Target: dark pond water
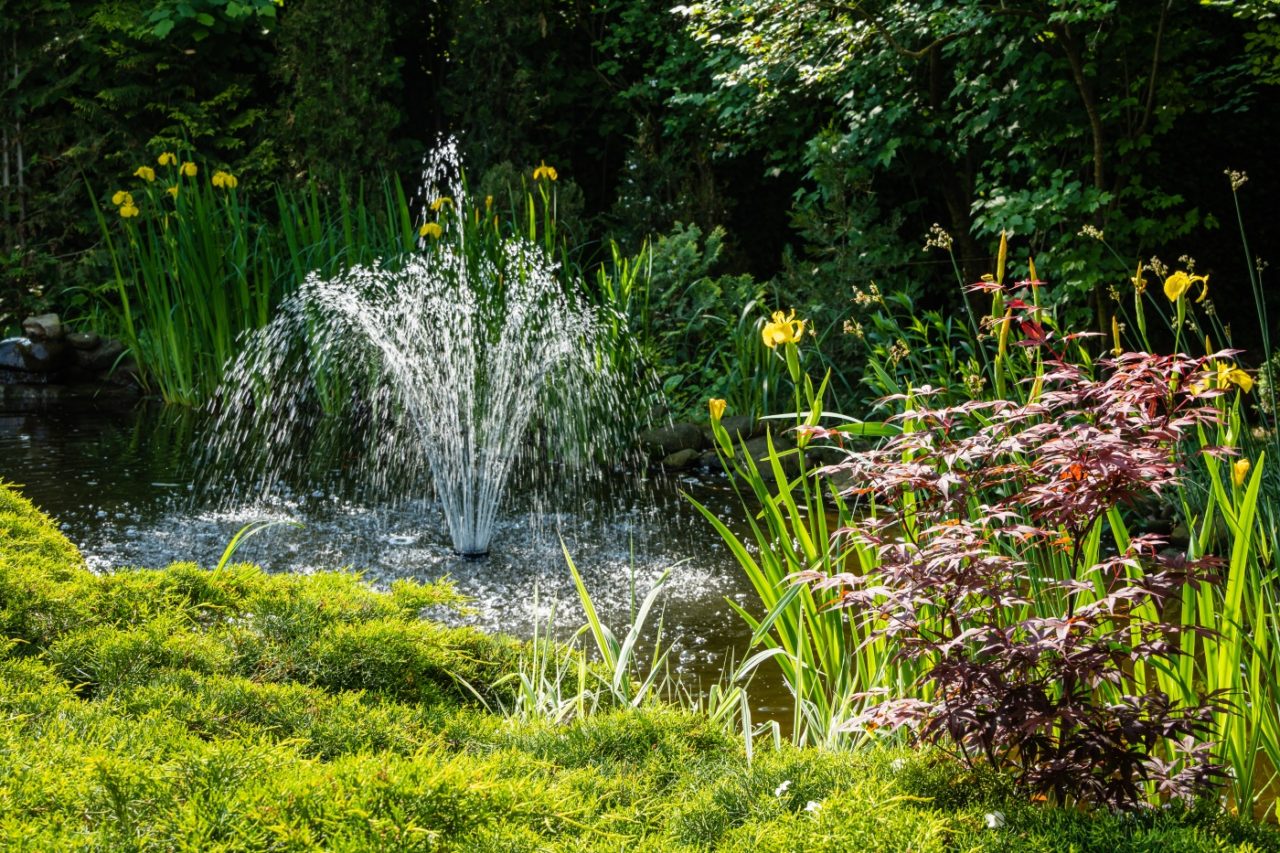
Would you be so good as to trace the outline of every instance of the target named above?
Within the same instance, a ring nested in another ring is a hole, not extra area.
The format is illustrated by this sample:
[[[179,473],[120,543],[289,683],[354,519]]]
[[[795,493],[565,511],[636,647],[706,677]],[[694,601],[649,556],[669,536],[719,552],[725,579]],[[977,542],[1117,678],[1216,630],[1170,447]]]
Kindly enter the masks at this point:
[[[151,404],[125,410],[67,414],[47,413],[0,414],[0,479],[20,485],[22,493],[54,518],[96,571],[163,566],[178,560],[213,566],[234,534],[247,523],[264,520],[296,521],[302,526],[276,526],[246,541],[236,556],[272,571],[307,572],[340,568],[356,569],[377,586],[402,578],[426,580],[448,577],[474,601],[475,614],[460,621],[525,637],[554,607],[562,635],[575,629],[584,621],[561,548],[562,540],[581,571],[605,622],[620,636],[626,630],[632,607],[665,569],[674,567],[662,604],[664,641],[674,644],[670,665],[690,690],[714,683],[732,659],[742,660],[749,634],[725,601],[729,598],[757,610],[757,599],[718,536],[680,493],[690,493],[728,520],[743,514],[722,476],[644,479],[622,471],[560,499],[510,495],[490,555],[479,559],[454,555],[443,517],[429,497],[373,504],[325,487],[230,501],[216,480],[198,487],[194,460],[204,439],[201,420],[190,413]],[[757,713],[781,716],[788,710],[776,683],[765,676],[751,688]]]

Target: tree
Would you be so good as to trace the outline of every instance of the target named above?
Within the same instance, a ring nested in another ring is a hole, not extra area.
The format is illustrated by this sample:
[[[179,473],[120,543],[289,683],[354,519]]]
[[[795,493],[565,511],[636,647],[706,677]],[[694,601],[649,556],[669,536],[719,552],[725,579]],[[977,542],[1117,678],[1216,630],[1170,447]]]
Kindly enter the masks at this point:
[[[1213,106],[1248,110],[1255,105],[1239,55],[1241,27],[1226,16],[1183,0],[1007,0],[998,4],[976,0],[802,0],[795,2],[711,0],[680,8],[717,81],[710,97],[722,128],[734,130],[739,145],[768,147],[779,169],[803,169],[811,186],[839,182],[864,189],[877,217],[897,209],[909,217],[904,227],[922,235],[931,219],[947,222],[970,277],[988,266],[980,245],[993,245],[1002,229],[1028,237],[1057,277],[1060,298],[1090,292],[1100,313],[1102,286],[1118,277],[1095,234],[1105,231],[1110,242],[1135,256],[1207,222],[1159,169],[1182,121]],[[811,156],[796,158],[798,138],[807,140]]]

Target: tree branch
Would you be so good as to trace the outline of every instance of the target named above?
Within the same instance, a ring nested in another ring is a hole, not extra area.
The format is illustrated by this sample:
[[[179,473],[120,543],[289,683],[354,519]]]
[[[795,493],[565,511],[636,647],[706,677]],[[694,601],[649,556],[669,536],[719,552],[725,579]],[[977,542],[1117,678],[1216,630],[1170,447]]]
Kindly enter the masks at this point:
[[[1134,138],[1142,136],[1146,131],[1154,112],[1155,100],[1157,85],[1157,77],[1161,56],[1162,39],[1168,15],[1172,0],[1168,0],[1162,6],[1153,48],[1152,63],[1149,78],[1143,116]]]
[[[884,39],[891,49],[901,57],[914,61],[923,59],[950,42],[973,33],[977,29],[972,29],[948,34],[937,38],[932,42],[918,49],[909,48],[901,44],[880,21],[875,13],[864,9],[861,5],[849,5],[845,3],[837,3],[830,7],[832,11],[845,12],[870,25],[873,30]]]
[[[1054,30],[1062,47],[1071,71],[1073,80],[1080,96],[1089,121],[1092,140],[1093,182],[1096,189],[1105,192],[1105,155],[1104,132],[1101,116],[1093,89],[1085,73],[1084,61],[1079,48],[1065,25],[1055,25]]]
[[[867,16],[866,19],[877,33],[882,36],[892,49],[902,57],[915,61],[925,58],[940,48],[970,32],[954,33],[939,37],[929,44],[919,49],[909,49],[900,44],[892,35],[874,16]]]

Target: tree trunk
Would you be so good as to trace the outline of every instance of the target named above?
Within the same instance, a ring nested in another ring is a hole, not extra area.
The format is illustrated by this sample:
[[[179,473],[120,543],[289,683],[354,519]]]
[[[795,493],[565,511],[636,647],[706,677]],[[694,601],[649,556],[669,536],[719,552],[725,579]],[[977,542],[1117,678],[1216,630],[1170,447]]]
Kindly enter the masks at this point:
[[[1089,122],[1092,145],[1092,161],[1093,185],[1100,194],[1106,191],[1105,158],[1105,141],[1103,125],[1093,85],[1085,73],[1083,54],[1079,43],[1074,40],[1067,25],[1055,25],[1054,30],[1062,47],[1070,69],[1073,81],[1079,94]],[[1093,290],[1092,299],[1094,305],[1096,330],[1105,334],[1108,325],[1105,298],[1101,285],[1096,285]],[[1100,230],[1104,227],[1105,218],[1103,208],[1099,205],[1093,213],[1093,225]]]

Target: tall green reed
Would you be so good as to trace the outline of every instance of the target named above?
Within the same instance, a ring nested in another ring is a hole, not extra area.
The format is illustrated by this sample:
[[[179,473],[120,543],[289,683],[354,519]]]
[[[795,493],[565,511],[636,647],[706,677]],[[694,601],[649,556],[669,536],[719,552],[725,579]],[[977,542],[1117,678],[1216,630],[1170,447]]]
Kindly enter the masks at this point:
[[[800,426],[798,446],[780,451],[770,431],[765,454],[759,457],[742,437],[730,435],[720,420],[723,409],[712,408],[712,424],[718,452],[746,514],[750,539],[741,538],[706,506],[688,498],[720,535],[757,593],[763,613],[757,614],[733,601],[729,604],[752,629],[752,651],[733,675],[743,680],[768,661],[778,666],[794,702],[790,738],[793,743],[842,747],[859,740],[844,727],[870,697],[894,684],[903,674],[891,665],[892,649],[835,607],[839,595],[793,582],[799,572],[838,573],[860,565],[870,557],[864,549],[838,546],[834,533],[850,524],[853,510],[832,484],[821,481],[806,455],[806,430],[818,427],[820,421],[841,421],[829,434],[853,438],[891,435],[896,429],[884,424],[862,422],[823,410],[826,379],[816,387],[801,370],[801,336],[794,327],[765,327],[760,337],[779,330],[788,340],[771,353],[791,378],[795,414],[789,417]]]
[[[181,166],[167,154],[159,178],[140,175],[139,202],[123,191],[115,193],[119,228],[111,227],[103,208],[93,201],[114,272],[114,294],[124,340],[140,363],[144,380],[168,401],[194,403],[215,383],[241,329],[266,322],[270,307],[273,271],[263,245],[264,233],[235,187],[215,186],[202,178],[195,163],[186,160]]]
[[[345,176],[339,179],[336,194],[325,191],[313,181],[299,188],[275,187],[275,200],[279,237],[283,242],[290,280],[298,283],[313,271],[325,276],[415,250],[417,236],[408,198],[399,177],[391,175],[367,185],[362,179],[353,189]]]
[[[1229,796],[1239,811],[1260,816],[1275,815],[1280,769],[1280,612],[1274,556],[1280,545],[1280,518],[1276,511],[1280,482],[1265,457],[1280,454],[1280,433],[1274,425],[1275,402],[1274,383],[1260,383],[1266,398],[1258,408],[1268,413],[1257,426],[1250,427],[1243,403],[1255,389],[1254,380],[1226,353],[1218,359],[1217,386],[1228,392],[1221,400],[1222,423],[1215,431],[1199,433],[1196,450],[1223,446],[1240,455],[1225,461],[1203,452],[1201,465],[1189,472],[1176,497],[1181,523],[1188,535],[1187,556],[1218,555],[1223,561],[1219,583],[1201,583],[1186,589],[1180,611],[1187,630],[1182,640],[1183,657],[1176,671],[1160,676],[1167,690],[1184,696],[1196,688],[1220,692],[1230,702],[1214,721],[1219,731],[1218,759],[1230,767]],[[1138,263],[1132,280],[1132,308],[1119,303],[1127,328],[1116,330],[1116,348],[1126,339],[1150,350],[1149,313],[1154,314],[1172,338],[1175,349],[1204,347],[1207,354],[1234,346],[1228,317],[1211,308],[1210,282],[1152,260]],[[1251,254],[1240,194],[1248,177],[1228,170],[1239,237],[1254,304],[1264,366],[1274,358],[1261,270]]]
[[[267,324],[276,303],[311,271],[332,271],[387,254],[397,254],[412,244],[412,219],[405,194],[396,179],[384,178],[376,189],[362,185],[350,193],[344,181],[333,199],[314,185],[298,191],[275,190],[275,210],[258,208],[232,175],[218,171],[208,176],[206,165],[167,153],[160,158],[159,175],[151,166],[137,169],[135,191],[118,191],[113,195],[114,215],[90,194],[110,261],[111,281],[104,295],[124,341],[138,361],[145,386],[169,402],[195,406],[207,400],[220,385],[225,365],[236,354],[239,335]]]
[[[1280,603],[1274,559],[1277,518],[1273,505],[1263,499],[1268,474],[1265,452],[1222,460],[1205,453],[1199,478],[1188,481],[1179,500],[1188,534],[1187,556],[1193,558],[1208,554],[1220,555],[1219,580],[1187,586],[1180,604],[1184,632],[1180,644],[1182,655],[1176,670],[1160,675],[1162,684],[1171,695],[1184,696],[1197,689],[1221,695],[1226,701],[1215,718],[1217,759],[1230,769],[1228,793],[1237,810],[1263,818],[1275,814],[1280,750]],[[1230,403],[1223,401],[1223,423],[1212,433],[1200,431],[1198,446],[1238,448],[1244,426],[1240,391]],[[1203,501],[1187,493],[1199,488],[1207,489]]]
[[[499,683],[515,686],[513,702],[502,710],[510,717],[550,719],[555,722],[584,718],[600,710],[612,708],[638,708],[664,697],[679,699],[682,695],[666,664],[672,647],[664,645],[662,616],[654,626],[650,620],[671,576],[671,568],[662,572],[631,614],[630,626],[621,638],[604,623],[576,563],[562,542],[565,562],[573,580],[585,621],[566,643],[556,640],[556,605],[553,601],[543,617],[536,619],[528,652],[522,658],[518,671],[505,676]],[[720,720],[735,707],[740,691],[718,689],[706,699],[713,720]],[[641,661],[645,633],[652,629],[654,636],[647,664]],[[586,638],[590,636],[597,661],[590,662]]]

